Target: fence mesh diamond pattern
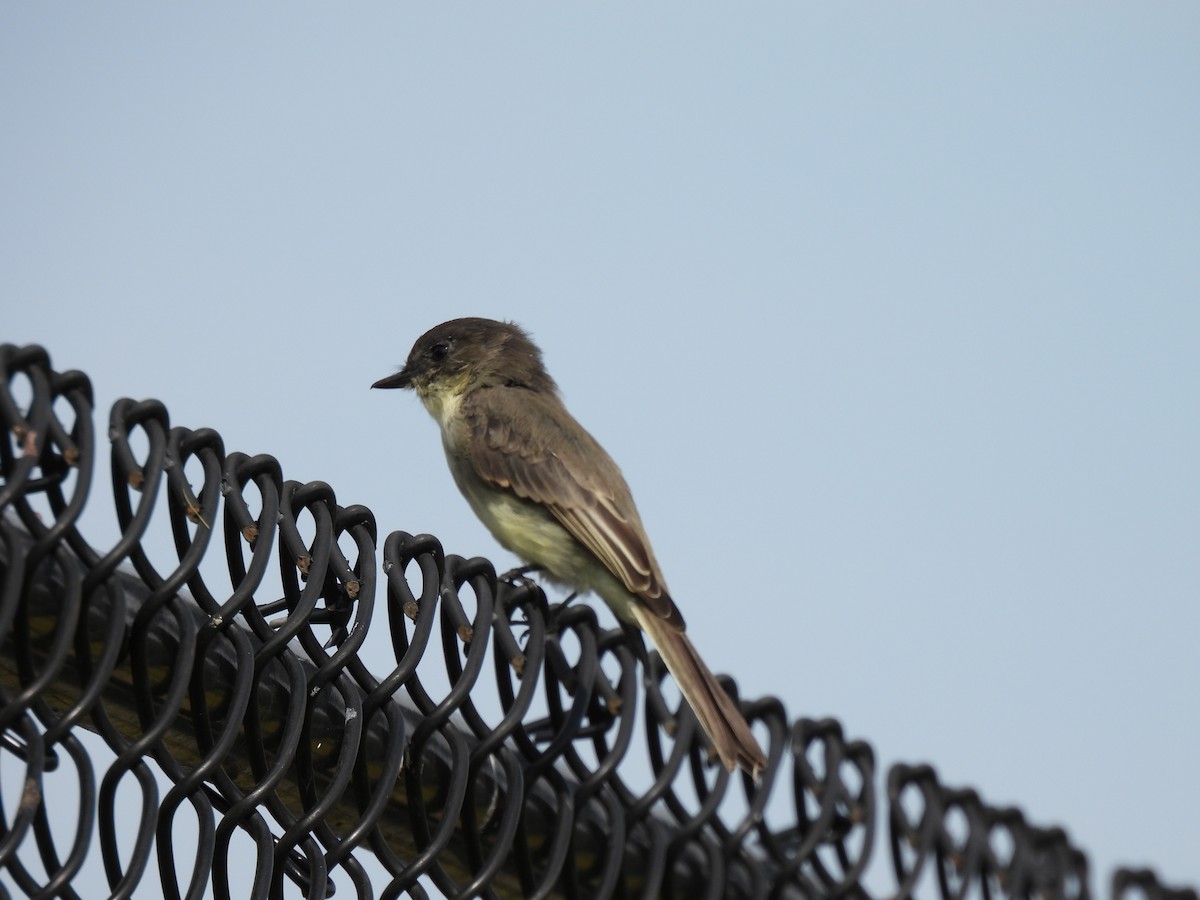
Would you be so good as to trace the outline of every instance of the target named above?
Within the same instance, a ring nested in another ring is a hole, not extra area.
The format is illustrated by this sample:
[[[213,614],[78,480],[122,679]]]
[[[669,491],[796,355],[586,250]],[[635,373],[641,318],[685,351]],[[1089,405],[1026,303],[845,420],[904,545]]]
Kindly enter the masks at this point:
[[[621,630],[602,627],[589,606],[552,604],[533,581],[498,579],[489,561],[447,555],[434,537],[393,531],[380,543],[371,510],[339,504],[329,484],[286,481],[275,458],[227,451],[215,430],[172,426],[163,403],[121,400],[111,410],[107,434],[118,541],[99,549],[80,530],[80,515],[94,486],[98,452],[91,383],[81,371],[56,372],[42,347],[0,346],[0,414],[7,437],[0,441],[0,767],[0,894],[35,897],[230,897],[425,896],[429,885],[448,897],[870,897],[862,876],[872,858],[883,857],[890,880],[878,896],[1090,898],[1088,863],[1062,829],[1033,826],[1018,809],[989,807],[974,790],[944,786],[929,766],[894,765],[879,783],[873,749],[831,720],[792,721],[773,697],[740,703],[769,750],[770,767],[758,784],[712,764],[691,712],[672,701],[658,657]],[[1166,888],[1149,871],[1119,870],[1110,885],[1113,897],[1198,898],[1194,890]],[[371,628],[387,632],[390,671],[368,667],[362,644]]]

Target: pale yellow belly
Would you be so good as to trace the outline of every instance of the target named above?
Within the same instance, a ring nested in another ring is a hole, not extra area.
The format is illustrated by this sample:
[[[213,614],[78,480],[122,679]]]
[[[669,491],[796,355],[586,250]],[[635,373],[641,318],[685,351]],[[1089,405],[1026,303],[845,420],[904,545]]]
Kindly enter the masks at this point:
[[[456,483],[475,513],[500,544],[527,563],[539,566],[544,577],[578,592],[594,591],[602,597],[619,617],[635,623],[630,607],[635,601],[617,578],[547,510],[540,505],[520,498],[509,491],[493,488],[477,477],[468,462],[448,451],[447,458]]]

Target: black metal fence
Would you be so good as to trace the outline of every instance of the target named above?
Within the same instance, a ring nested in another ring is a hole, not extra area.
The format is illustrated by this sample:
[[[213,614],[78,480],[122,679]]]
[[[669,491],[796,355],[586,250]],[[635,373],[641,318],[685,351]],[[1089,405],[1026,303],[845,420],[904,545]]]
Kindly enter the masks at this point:
[[[108,431],[119,541],[99,551],[80,533],[79,518],[97,472],[91,384],[82,372],[55,372],[41,347],[0,347],[0,414],[7,437],[0,440],[0,764],[8,771],[0,811],[0,894],[39,897],[327,897],[335,890],[361,897],[425,896],[428,885],[452,897],[870,897],[862,876],[873,855],[888,859],[887,896],[1090,898],[1088,860],[1061,829],[1032,826],[1017,809],[989,807],[973,790],[946,787],[929,766],[893,765],[879,797],[874,752],[831,720],[789,722],[779,700],[742,701],[747,717],[769,741],[770,766],[759,784],[710,764],[691,712],[672,707],[661,690],[664,671],[653,653],[646,671],[624,632],[602,629],[587,605],[550,605],[536,584],[498,582],[490,562],[447,555],[433,537],[393,531],[379,547],[375,519],[365,506],[340,507],[328,484],[286,481],[273,457],[228,453],[214,430],[173,427],[161,402],[121,400],[111,411]],[[1194,890],[1167,890],[1150,872],[1120,870],[1110,886],[1113,896],[1198,898]],[[394,665],[389,672],[370,672],[359,654],[382,599]],[[151,544],[165,536],[164,515],[174,544],[169,567],[155,567]],[[651,773],[636,787],[627,772],[641,759]],[[103,875],[86,874],[98,854]]]

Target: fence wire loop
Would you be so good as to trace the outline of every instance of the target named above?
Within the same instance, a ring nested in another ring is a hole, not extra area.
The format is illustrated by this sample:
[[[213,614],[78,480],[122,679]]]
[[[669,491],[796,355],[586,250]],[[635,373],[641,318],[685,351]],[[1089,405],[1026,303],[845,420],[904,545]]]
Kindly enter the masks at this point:
[[[672,686],[659,656],[624,628],[604,628],[589,605],[550,602],[537,583],[518,572],[498,577],[490,561],[447,554],[435,537],[392,530],[382,539],[368,507],[340,504],[329,483],[286,481],[275,457],[228,451],[216,430],[173,425],[162,402],[121,399],[110,410],[107,433],[115,541],[107,548],[82,534],[79,517],[93,490],[97,453],[92,384],[81,371],[56,372],[43,348],[2,345],[0,403],[0,760],[10,769],[0,801],[0,894],[69,898],[159,893],[164,897],[425,897],[430,884],[447,897],[870,897],[862,881],[883,824],[894,883],[884,896],[1090,898],[1088,860],[1061,828],[1032,826],[1017,809],[990,807],[975,790],[943,786],[931,766],[896,764],[885,774],[885,815],[878,815],[875,751],[831,719],[790,721],[779,699],[739,700],[770,758],[760,782],[716,765],[694,716]],[[1165,887],[1146,869],[1121,869],[1109,887],[1116,899],[1199,900],[1194,889]],[[386,630],[392,659],[366,658],[364,643],[371,628]]]

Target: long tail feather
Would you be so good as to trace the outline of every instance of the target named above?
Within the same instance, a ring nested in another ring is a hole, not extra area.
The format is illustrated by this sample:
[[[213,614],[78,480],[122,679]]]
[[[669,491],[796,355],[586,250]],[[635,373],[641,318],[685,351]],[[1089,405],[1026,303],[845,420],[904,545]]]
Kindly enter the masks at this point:
[[[651,637],[672,676],[712,742],[722,762],[730,772],[739,766],[749,772],[756,781],[766,765],[767,760],[743,715],[706,665],[684,632],[678,631],[651,611],[634,606],[633,612],[643,630]]]

